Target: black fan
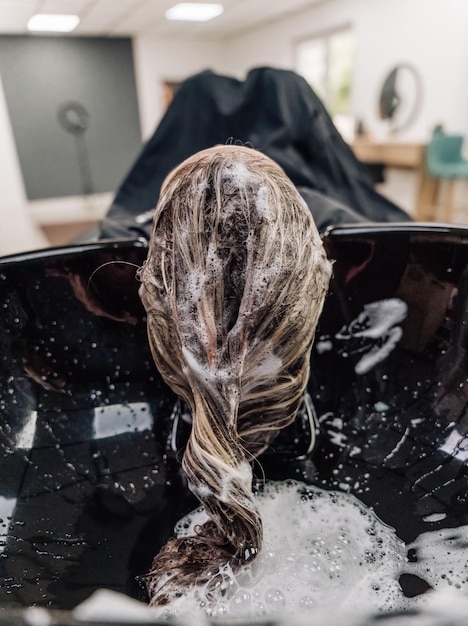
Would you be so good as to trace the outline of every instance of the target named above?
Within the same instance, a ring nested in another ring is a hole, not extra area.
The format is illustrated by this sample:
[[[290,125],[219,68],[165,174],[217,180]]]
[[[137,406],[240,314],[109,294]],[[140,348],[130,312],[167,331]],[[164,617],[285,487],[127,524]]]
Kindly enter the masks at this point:
[[[57,112],[58,120],[63,129],[71,134],[75,140],[83,196],[93,193],[93,185],[89,155],[85,139],[85,134],[90,122],[90,114],[84,105],[76,101],[72,101],[61,104]]]

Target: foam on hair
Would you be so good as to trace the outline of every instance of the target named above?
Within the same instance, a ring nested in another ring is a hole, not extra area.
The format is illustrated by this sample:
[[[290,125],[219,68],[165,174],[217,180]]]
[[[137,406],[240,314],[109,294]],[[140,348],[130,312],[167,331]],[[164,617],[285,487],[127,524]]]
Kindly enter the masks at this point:
[[[155,559],[146,580],[152,605],[168,603],[189,585],[211,581],[213,588],[223,584],[223,567],[227,564],[234,568],[255,557],[262,544],[262,523],[253,499],[251,460],[268,446],[280,430],[294,421],[308,380],[311,345],[332,271],[310,212],[290,180],[279,166],[256,150],[238,146],[221,146],[200,152],[183,162],[165,181],[155,215],[147,262],[140,271],[140,296],[147,312],[149,341],[155,362],[167,384],[188,403],[192,414],[192,431],[181,462],[191,491],[201,500],[210,520],[198,529],[196,536],[170,540]]]

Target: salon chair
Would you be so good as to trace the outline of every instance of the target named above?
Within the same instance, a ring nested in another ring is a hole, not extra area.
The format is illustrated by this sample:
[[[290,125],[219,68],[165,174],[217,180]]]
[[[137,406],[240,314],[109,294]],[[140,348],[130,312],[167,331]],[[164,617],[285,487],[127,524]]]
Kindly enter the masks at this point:
[[[144,313],[138,298],[135,271],[147,255],[145,240],[122,240],[77,245],[0,258],[1,353],[0,398],[0,624],[27,624],[23,609],[32,605],[45,607],[58,625],[76,625],[70,610],[103,586],[140,599],[143,595],[138,580],[172,532],[175,522],[196,505],[180,473],[178,454],[189,434],[177,426],[178,402],[155,370],[148,345]],[[423,531],[468,525],[468,418],[466,414],[467,376],[468,229],[415,223],[332,228],[323,237],[329,256],[334,259],[334,275],[315,340],[308,391],[321,429],[312,452],[304,414],[261,460],[267,478],[304,480],[328,489],[346,490],[374,509],[382,521],[395,528],[402,541],[411,542]],[[399,581],[405,594],[420,593],[420,582],[407,577]],[[374,623],[386,623],[382,613]],[[372,616],[361,623],[374,624]]]
[[[452,222],[455,203],[455,199],[456,181],[462,179],[468,179],[468,161],[463,157],[462,150],[464,142],[464,136],[457,134],[445,134],[440,131],[434,131],[426,150],[426,168],[430,176],[441,181],[446,181],[446,196],[441,204],[435,207],[436,212],[439,210],[440,215],[436,217],[441,220],[448,223]]]

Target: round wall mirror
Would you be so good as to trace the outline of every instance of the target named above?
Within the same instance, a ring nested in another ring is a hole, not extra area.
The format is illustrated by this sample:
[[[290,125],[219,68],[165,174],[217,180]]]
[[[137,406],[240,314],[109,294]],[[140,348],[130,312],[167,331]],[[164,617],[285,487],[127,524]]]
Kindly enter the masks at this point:
[[[395,132],[400,131],[410,125],[415,118],[419,110],[421,95],[421,80],[415,68],[407,64],[401,64],[392,69],[385,79],[380,92],[379,103],[379,111],[381,119],[389,121],[390,132]]]

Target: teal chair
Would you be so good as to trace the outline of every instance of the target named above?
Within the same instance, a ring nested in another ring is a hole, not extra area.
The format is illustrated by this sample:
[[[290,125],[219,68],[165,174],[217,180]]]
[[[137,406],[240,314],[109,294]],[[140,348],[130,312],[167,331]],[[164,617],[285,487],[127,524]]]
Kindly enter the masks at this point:
[[[443,221],[448,222],[452,221],[454,205],[455,180],[459,179],[468,179],[468,160],[463,157],[462,152],[464,141],[464,136],[457,134],[446,134],[435,130],[427,147],[426,156],[426,166],[428,174],[435,179],[448,181],[447,190],[447,195],[443,203],[439,206],[443,212]]]

